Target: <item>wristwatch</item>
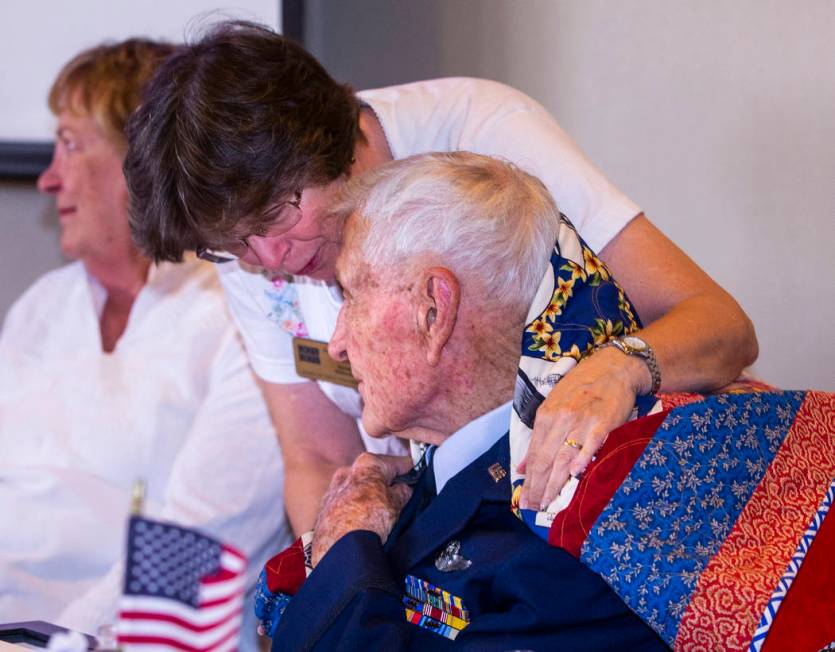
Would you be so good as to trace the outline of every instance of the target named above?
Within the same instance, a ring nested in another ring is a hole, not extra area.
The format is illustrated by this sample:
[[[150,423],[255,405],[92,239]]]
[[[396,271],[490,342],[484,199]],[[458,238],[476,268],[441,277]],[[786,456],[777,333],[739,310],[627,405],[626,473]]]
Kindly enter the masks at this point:
[[[605,348],[611,346],[615,347],[627,355],[639,357],[644,361],[650,371],[652,383],[650,389],[647,394],[654,394],[658,392],[661,384],[661,377],[659,368],[656,357],[651,347],[640,337],[633,335],[627,335],[618,338],[614,338],[603,344],[599,348]]]

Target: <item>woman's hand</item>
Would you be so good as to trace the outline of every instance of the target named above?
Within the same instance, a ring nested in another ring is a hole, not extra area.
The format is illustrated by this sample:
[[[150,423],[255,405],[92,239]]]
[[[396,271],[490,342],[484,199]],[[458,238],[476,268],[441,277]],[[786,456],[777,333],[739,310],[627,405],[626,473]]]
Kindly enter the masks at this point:
[[[643,320],[644,326],[637,334],[652,346],[661,371],[663,390],[701,392],[718,388],[734,380],[744,367],[756,360],[758,349],[754,327],[737,302],[641,214],[628,224],[599,254],[624,289]],[[527,457],[518,468],[526,477],[520,500],[521,507],[536,509],[549,505],[571,474],[581,473],[603,442],[607,433],[625,422],[633,406],[635,397],[651,388],[651,375],[643,361],[610,347],[598,351],[585,359],[556,385],[538,411]]]
[[[637,394],[647,391],[651,385],[651,374],[642,359],[627,355],[612,346],[597,351],[580,363],[560,380],[537,411],[534,428],[527,455],[517,469],[526,476],[520,499],[521,508],[542,510],[557,496],[569,477],[581,474],[603,443],[607,434],[627,421],[634,406]]]

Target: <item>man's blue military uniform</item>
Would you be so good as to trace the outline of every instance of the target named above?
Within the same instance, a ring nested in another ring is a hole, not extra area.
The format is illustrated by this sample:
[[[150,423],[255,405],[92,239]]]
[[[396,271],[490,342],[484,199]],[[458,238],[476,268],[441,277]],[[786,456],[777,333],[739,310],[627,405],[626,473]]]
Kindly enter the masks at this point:
[[[480,650],[634,650],[644,652],[668,649],[655,633],[632,613],[602,579],[564,551],[548,546],[511,513],[508,438],[506,434],[481,456],[449,480],[439,495],[435,495],[433,472],[424,473],[384,547],[376,533],[354,530],[340,539],[323,558],[284,612],[273,639],[273,650],[441,650],[454,648]],[[435,561],[449,556],[448,543],[460,542],[457,570],[439,571]],[[414,592],[416,584],[425,586],[423,619]],[[409,584],[412,595],[403,600]],[[432,584],[440,590],[430,596]]]

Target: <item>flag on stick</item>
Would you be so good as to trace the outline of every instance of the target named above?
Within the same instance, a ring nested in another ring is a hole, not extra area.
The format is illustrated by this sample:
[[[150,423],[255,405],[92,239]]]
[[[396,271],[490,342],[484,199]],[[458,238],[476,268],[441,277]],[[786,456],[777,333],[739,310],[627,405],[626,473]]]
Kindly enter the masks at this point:
[[[246,574],[246,557],[238,551],[193,530],[134,516],[130,519],[124,589],[119,608],[118,643],[126,650],[148,649],[193,652],[233,650],[238,648]]]

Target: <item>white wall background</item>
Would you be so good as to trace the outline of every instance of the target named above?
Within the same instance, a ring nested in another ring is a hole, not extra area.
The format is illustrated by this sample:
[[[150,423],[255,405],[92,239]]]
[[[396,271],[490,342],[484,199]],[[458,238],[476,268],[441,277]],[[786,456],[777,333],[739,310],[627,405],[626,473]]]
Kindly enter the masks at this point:
[[[835,390],[835,185],[835,4],[830,0],[693,0],[672,2],[665,0],[426,0],[419,2],[354,0],[350,5],[320,0],[311,3],[327,13],[309,22],[309,44],[336,76],[363,87],[433,76],[468,74],[496,79],[518,87],[543,103],[606,174],[643,207],[647,215],[741,303],[757,326],[761,352],[753,371],[764,379],[784,387],[813,387]]]
[[[58,0],[37,0],[26,2],[8,0],[0,3],[0,140],[51,140],[54,122],[45,101],[50,86],[63,64],[81,50],[106,40],[117,40],[134,36],[142,36],[179,42],[208,21],[223,16],[244,18],[280,27],[280,0],[233,0],[227,3],[209,0],[73,0],[69,3]]]

